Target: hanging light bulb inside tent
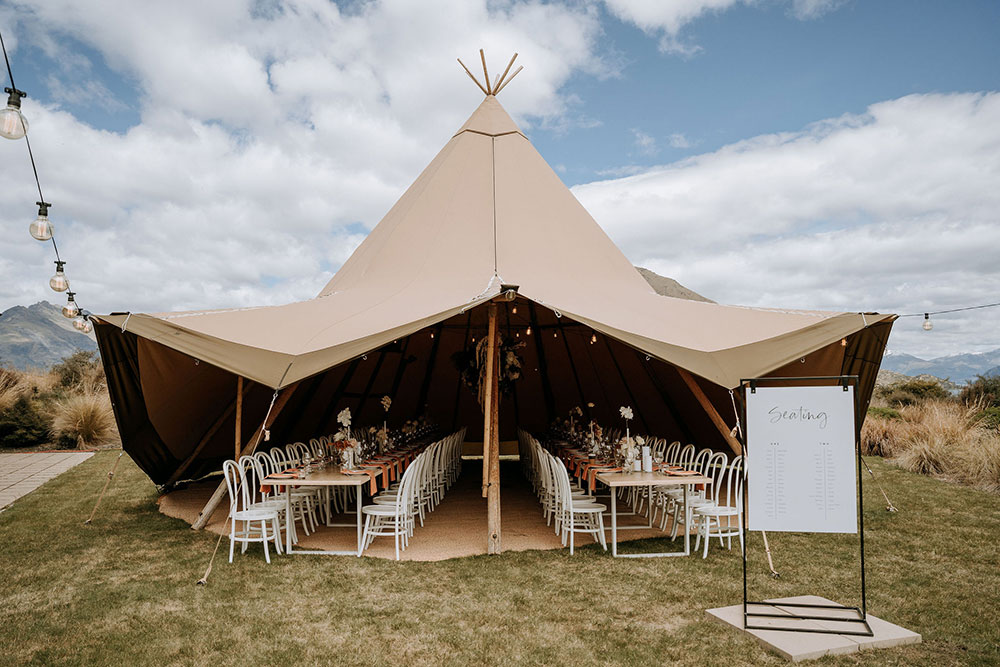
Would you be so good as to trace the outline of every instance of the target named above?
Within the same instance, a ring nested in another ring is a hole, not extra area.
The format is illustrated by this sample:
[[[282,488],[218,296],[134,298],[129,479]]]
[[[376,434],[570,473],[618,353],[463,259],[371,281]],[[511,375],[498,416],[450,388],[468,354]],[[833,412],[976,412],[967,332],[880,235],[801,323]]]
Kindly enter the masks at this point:
[[[55,261],[56,267],[56,272],[50,279],[49,284],[52,289],[57,292],[63,292],[69,289],[69,283],[64,273],[63,267],[66,262],[57,260]]]
[[[66,293],[68,297],[66,305],[62,309],[62,313],[64,317],[71,319],[75,318],[81,313],[75,301],[75,293],[71,291]]]
[[[597,341],[596,332],[594,335],[593,333],[590,342],[591,344],[595,344]]]
[[[3,90],[9,94],[6,108],[0,111],[0,135],[8,139],[15,140],[19,139],[25,136],[28,128],[28,123],[20,111],[21,103],[21,98],[26,96],[25,92],[12,88],[8,87]]]
[[[39,207],[38,216],[29,226],[29,231],[32,237],[39,241],[47,241],[51,239],[53,234],[53,228],[51,223],[48,218],[48,208],[52,205],[43,201],[37,202]]]
[[[924,313],[924,321],[922,326],[925,331],[932,331],[933,325],[929,318],[929,313]]]
[[[530,326],[528,326],[526,330],[526,335],[530,336],[532,332]]]

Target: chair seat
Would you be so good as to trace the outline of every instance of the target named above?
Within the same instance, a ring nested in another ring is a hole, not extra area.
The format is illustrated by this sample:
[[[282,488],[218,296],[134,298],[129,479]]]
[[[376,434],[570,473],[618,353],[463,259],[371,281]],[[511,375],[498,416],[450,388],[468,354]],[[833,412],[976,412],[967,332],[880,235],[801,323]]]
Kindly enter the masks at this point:
[[[250,509],[237,511],[231,513],[231,518],[235,521],[256,521],[269,520],[277,516],[277,509],[256,509],[252,508]]]
[[[363,506],[362,511],[365,514],[379,516],[396,516],[396,511],[395,504],[389,505],[376,504],[372,505]]]
[[[713,505],[698,506],[693,508],[695,514],[719,516],[733,516],[737,515],[739,511],[736,507]]]
[[[598,512],[602,513],[608,510],[606,506],[596,503],[578,503],[574,502],[572,507],[573,513],[589,513]]]

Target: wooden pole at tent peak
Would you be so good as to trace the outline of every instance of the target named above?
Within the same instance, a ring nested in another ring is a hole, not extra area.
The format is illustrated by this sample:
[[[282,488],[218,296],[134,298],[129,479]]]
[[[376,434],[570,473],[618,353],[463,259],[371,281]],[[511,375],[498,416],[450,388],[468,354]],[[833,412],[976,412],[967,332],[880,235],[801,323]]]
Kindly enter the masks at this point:
[[[242,442],[241,431],[243,395],[243,377],[238,375],[235,415],[235,456],[234,460],[239,460]]]
[[[240,453],[241,456],[252,454],[261,438],[262,433],[272,425],[287,403],[298,386],[298,382],[282,390],[273,405],[269,413],[261,424],[254,432],[248,440]],[[192,525],[192,530],[199,530],[206,526],[211,516],[227,493],[225,479],[219,485]]]
[[[484,384],[484,393],[482,399],[482,406],[484,417],[483,440],[483,463],[482,486],[482,497],[487,498],[490,481],[490,461],[493,424],[492,415],[493,385],[494,366],[493,361],[495,354],[497,323],[496,316],[496,304],[491,302],[488,306],[489,321],[487,339],[487,348]]]
[[[499,456],[499,358],[500,352],[497,328],[496,303],[490,303],[490,331],[492,352],[490,362],[493,369],[490,395],[489,412],[491,422],[489,460],[489,481],[487,501],[488,509],[488,554],[498,554],[502,551],[501,542],[500,493]]]
[[[742,447],[740,443],[733,435],[730,429],[718,412],[696,380],[689,372],[684,369],[679,367],[675,367],[678,373],[707,414],[713,424],[736,455],[742,455]]]

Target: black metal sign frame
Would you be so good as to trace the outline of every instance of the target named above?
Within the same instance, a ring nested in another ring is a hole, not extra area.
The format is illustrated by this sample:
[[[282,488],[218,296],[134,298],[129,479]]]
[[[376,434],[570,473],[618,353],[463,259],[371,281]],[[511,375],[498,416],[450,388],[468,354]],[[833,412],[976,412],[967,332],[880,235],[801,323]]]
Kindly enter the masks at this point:
[[[874,634],[867,620],[862,477],[861,472],[861,462],[859,406],[857,389],[858,375],[836,376],[765,377],[741,380],[740,386],[743,396],[741,411],[741,423],[746,425],[746,392],[754,393],[759,384],[778,382],[829,382],[829,386],[842,386],[846,392],[850,386],[854,386],[855,448],[857,463],[857,503],[859,526],[861,607],[855,607],[825,604],[785,603],[748,600],[747,567],[748,539],[744,540],[743,557],[743,611],[744,629],[864,636],[870,637]],[[795,620],[819,620],[850,624],[860,624],[864,629],[850,629],[840,630],[753,624],[751,618],[761,618]],[[748,465],[744,464],[742,528],[744,535],[748,538],[747,521],[749,488],[747,483]],[[817,610],[853,610],[858,618],[840,618],[817,614]],[[779,613],[778,607],[802,609],[802,614]],[[748,455],[746,431],[741,437],[744,457]],[[749,611],[749,606],[773,609],[773,612]]]

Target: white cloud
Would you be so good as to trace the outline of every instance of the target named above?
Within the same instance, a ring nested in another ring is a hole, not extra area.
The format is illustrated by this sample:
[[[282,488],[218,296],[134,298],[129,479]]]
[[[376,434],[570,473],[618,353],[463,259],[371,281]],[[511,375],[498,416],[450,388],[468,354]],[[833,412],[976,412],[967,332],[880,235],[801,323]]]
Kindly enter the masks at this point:
[[[801,20],[812,20],[834,11],[844,4],[847,0],[792,0],[792,4],[791,11],[792,15]]]
[[[716,300],[747,305],[910,312],[995,302],[1000,291],[1000,268],[993,251],[1000,243],[1000,93],[979,94],[915,95],[872,105],[864,115],[849,115],[817,123],[799,132],[760,136],[709,153],[624,178],[577,186],[573,191],[633,262],[663,273]],[[933,354],[1000,347],[1000,311],[983,311],[970,316],[939,318],[932,337],[919,329],[919,322],[904,320],[897,324],[893,347],[913,353]]]
[[[659,151],[656,144],[656,140],[650,135],[633,127],[631,131],[633,135],[634,145],[640,154],[648,156],[656,155]]]
[[[120,0],[80,3],[67,0],[24,0],[0,13],[29,37],[17,47],[17,30],[6,33],[16,75],[28,43],[37,44],[53,59],[53,82],[74,81],[54,107],[41,106],[34,95],[24,102],[39,171],[69,275],[83,305],[95,311],[126,310],[147,311],[279,303],[313,296],[482,99],[455,61],[457,55],[471,66],[478,65],[478,47],[485,47],[494,78],[516,48],[525,70],[500,96],[521,126],[582,122],[575,102],[560,90],[571,75],[611,76],[620,65],[598,53],[599,21],[594,7],[552,5],[536,0],[497,3],[445,0],[418,3],[394,0],[342,10],[327,0],[297,0],[268,4],[237,1],[136,3]],[[62,300],[46,286],[51,270],[51,247],[32,241],[26,232],[37,199],[23,143],[1,143],[0,176],[7,185],[0,193],[0,309],[41,299]],[[90,59],[72,50],[81,42],[136,91],[140,123],[121,134],[90,128],[71,113],[84,96],[102,91]],[[79,76],[66,78],[69,65]]]
[[[700,46],[681,37],[682,30],[689,24],[706,15],[721,13],[738,5],[762,5],[761,0],[604,0],[607,10],[619,20],[633,24],[648,34],[659,36],[659,48],[662,52],[689,58],[702,50]],[[789,3],[789,14],[800,20],[809,20],[818,18],[839,8],[846,0],[782,0]]]
[[[693,143],[682,133],[673,133],[668,138],[668,142],[671,147],[683,149],[692,147]]]

